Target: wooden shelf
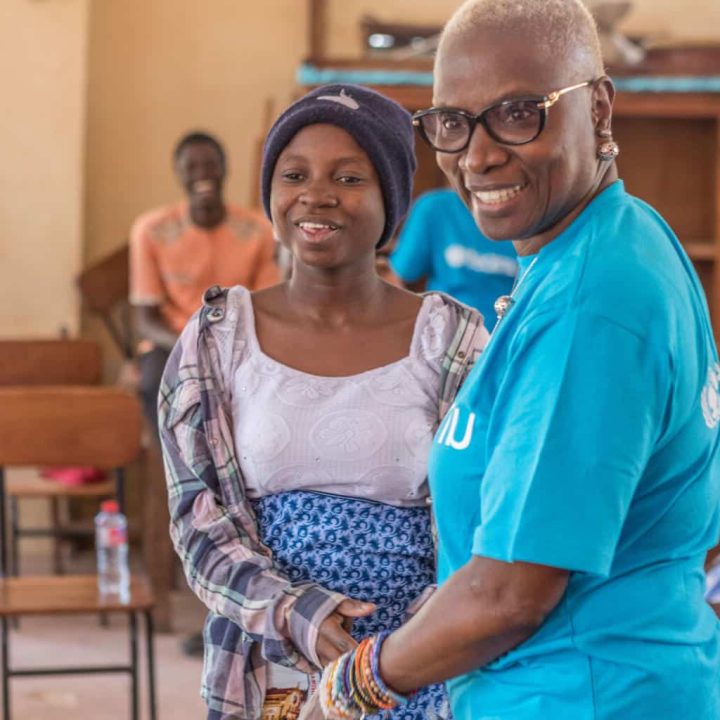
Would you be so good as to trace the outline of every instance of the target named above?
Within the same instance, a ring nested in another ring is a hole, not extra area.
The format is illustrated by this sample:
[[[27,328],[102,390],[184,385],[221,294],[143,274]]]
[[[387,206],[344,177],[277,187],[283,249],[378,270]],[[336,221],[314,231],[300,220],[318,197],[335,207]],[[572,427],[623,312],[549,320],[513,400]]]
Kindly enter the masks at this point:
[[[613,117],[613,131],[622,151],[618,160],[619,171],[628,191],[648,202],[662,215],[676,233],[694,263],[706,293],[716,335],[720,339],[720,262],[715,261],[720,258],[720,93],[618,92]],[[432,88],[420,85],[384,85],[375,88],[412,111],[431,106]],[[417,142],[418,166],[414,191],[416,195],[443,184],[444,179],[436,164],[434,154],[423,143]],[[324,64],[331,67],[335,62],[328,60]]]
[[[716,93],[646,93],[618,92],[616,98],[614,109],[614,115],[626,115],[638,117],[661,118],[715,118],[720,117],[720,94]]]
[[[702,241],[692,241],[683,243],[683,245],[688,255],[693,261],[704,262],[716,262],[718,255],[718,250],[715,243],[711,241],[706,242]]]

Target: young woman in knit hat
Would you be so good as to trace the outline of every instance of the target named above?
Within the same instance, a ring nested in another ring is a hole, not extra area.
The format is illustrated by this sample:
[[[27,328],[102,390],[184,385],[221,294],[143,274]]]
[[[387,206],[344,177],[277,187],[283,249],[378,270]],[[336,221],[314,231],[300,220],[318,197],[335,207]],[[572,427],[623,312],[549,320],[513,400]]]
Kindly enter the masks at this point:
[[[254,294],[241,287],[208,290],[203,310],[190,322],[169,359],[160,400],[161,433],[167,468],[173,539],[191,587],[208,607],[203,693],[212,719],[296,718],[322,667],[369,634],[397,627],[413,603],[435,579],[426,464],[432,437],[459,384],[488,339],[480,315],[440,294],[418,297],[381,280],[375,269],[375,251],[391,237],[410,202],[415,158],[410,114],[376,92],[350,84],[317,88],[286,110],[275,123],[266,140],[262,173],[262,198],[277,237],[293,255],[290,280]],[[388,717],[412,720],[449,716],[442,687],[431,687]]]

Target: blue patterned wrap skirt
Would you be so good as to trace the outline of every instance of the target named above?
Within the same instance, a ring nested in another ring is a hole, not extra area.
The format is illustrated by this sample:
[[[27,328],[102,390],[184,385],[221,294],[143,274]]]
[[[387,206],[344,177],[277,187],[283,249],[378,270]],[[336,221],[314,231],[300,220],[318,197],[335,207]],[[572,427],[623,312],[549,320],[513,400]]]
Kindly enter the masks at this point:
[[[279,566],[292,581],[312,581],[352,598],[377,604],[377,611],[369,617],[354,619],[352,634],[357,640],[384,630],[393,630],[402,624],[407,608],[435,578],[434,553],[429,510],[424,507],[400,508],[382,503],[308,491],[292,491],[267,496],[253,502],[261,538],[273,553]],[[422,689],[409,703],[389,713],[372,717],[396,720],[429,720],[450,718],[450,713],[444,686],[437,685]]]

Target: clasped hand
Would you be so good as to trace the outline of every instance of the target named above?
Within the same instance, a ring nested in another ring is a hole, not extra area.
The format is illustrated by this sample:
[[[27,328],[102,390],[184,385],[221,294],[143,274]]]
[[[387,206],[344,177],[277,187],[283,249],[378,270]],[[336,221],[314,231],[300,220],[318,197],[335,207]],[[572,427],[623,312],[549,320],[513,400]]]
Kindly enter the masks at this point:
[[[323,667],[358,645],[350,633],[354,618],[366,616],[372,613],[377,608],[374,604],[349,599],[343,601],[335,610],[320,626],[316,647],[318,657]],[[317,693],[315,693],[304,706],[298,720],[324,720],[324,715],[321,709]]]
[[[324,620],[319,629],[316,647],[316,653],[323,667],[358,645],[350,634],[352,623],[355,618],[370,615],[377,607],[373,604],[350,599],[346,599],[338,605],[334,612]]]

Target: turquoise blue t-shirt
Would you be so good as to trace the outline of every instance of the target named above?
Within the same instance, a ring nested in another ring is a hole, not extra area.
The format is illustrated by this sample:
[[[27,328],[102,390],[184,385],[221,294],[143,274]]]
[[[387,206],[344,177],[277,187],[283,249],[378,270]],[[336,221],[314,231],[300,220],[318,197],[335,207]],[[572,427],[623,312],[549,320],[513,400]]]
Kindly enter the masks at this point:
[[[511,242],[495,242],[484,236],[478,229],[469,211],[455,192],[449,189],[441,189],[426,193],[417,199],[404,224],[395,249],[390,259],[391,268],[404,282],[413,282],[427,277],[426,289],[444,292],[482,312],[487,328],[492,328],[496,318],[493,308],[495,299],[500,295],[509,293],[517,270],[516,253]]]
[[[571,571],[566,595],[534,636],[495,662],[448,683],[456,720],[717,720],[720,716],[720,641],[718,621],[704,599],[704,552],[718,541],[720,491],[720,371],[704,297],[691,263],[667,224],[649,206],[627,194],[619,180],[600,194],[568,228],[538,254],[517,289],[515,303],[502,320],[437,433],[431,454],[430,479],[439,530],[439,574],[441,583],[474,555],[555,566]]]

